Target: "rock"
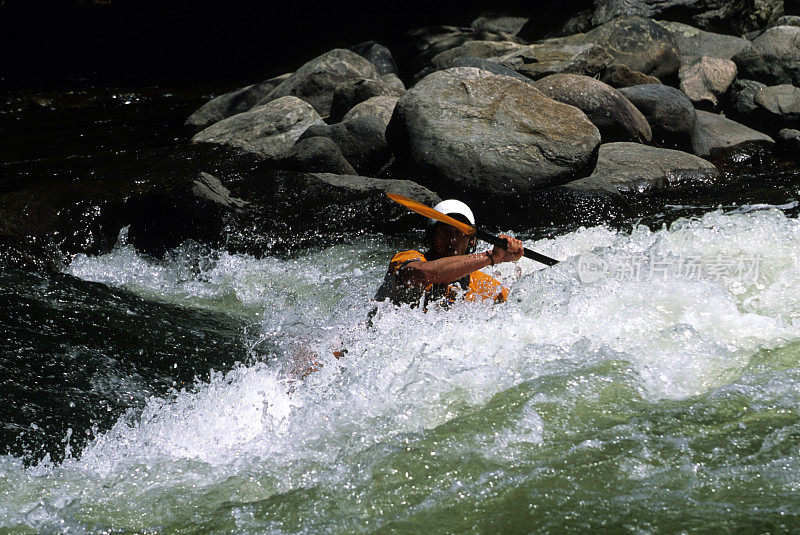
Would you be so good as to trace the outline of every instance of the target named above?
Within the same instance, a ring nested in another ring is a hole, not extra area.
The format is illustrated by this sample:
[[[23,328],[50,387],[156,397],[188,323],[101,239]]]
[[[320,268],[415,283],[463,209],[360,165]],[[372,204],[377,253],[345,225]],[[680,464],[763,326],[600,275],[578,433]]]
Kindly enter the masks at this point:
[[[360,79],[376,79],[380,76],[374,65],[361,56],[352,51],[341,49],[334,49],[306,63],[274,89],[269,95],[260,101],[259,105],[264,104],[285,96],[295,96],[311,104],[322,117],[328,117],[334,92],[337,86],[349,80]]]
[[[548,97],[580,109],[599,130],[604,142],[621,139],[647,142],[651,141],[652,135],[650,127],[646,119],[624,95],[610,86],[593,78],[571,74],[554,74],[541,79],[535,83],[535,87]]]
[[[667,18],[684,17],[695,26],[706,29],[717,28],[731,33],[740,34],[763,27],[780,14],[783,8],[783,0],[595,0],[592,20],[594,24],[602,24],[622,16],[637,15],[645,17],[662,17]]]
[[[431,72],[434,70],[443,70],[449,67],[454,59],[466,57],[486,59],[503,56],[509,53],[525,48],[525,45],[510,41],[468,41],[456,47],[446,50],[435,56],[431,59],[430,64]]]
[[[581,44],[596,44],[602,46],[612,57],[612,64],[622,64],[632,69],[664,80],[675,75],[679,67],[679,54],[677,44],[671,33],[652,20],[636,16],[629,16],[616,19],[585,33],[545,41],[546,43]]]
[[[794,129],[783,129],[778,132],[777,139],[782,150],[796,158],[800,158],[800,130]]]
[[[709,179],[717,176],[718,172],[714,165],[701,158],[681,151],[659,148],[626,142],[601,144],[597,164],[590,178],[600,178],[621,192],[644,192],[651,189],[662,189],[688,180]]]
[[[573,44],[547,41],[540,44],[530,45],[493,59],[502,65],[534,80],[553,74],[566,73],[590,76],[596,76],[606,68],[613,59],[603,47],[593,43]]]
[[[355,106],[343,117],[342,121],[363,117],[373,117],[378,119],[384,124],[384,128],[389,124],[394,108],[400,97],[382,96],[377,96],[360,103]]]
[[[197,110],[186,120],[185,124],[196,129],[202,129],[226,118],[249,110],[292,74],[288,73],[281,76],[223,94],[209,101]]]
[[[398,75],[390,73],[391,74],[382,75],[380,78],[381,80],[390,86],[402,91],[405,91],[406,89],[405,85]]]
[[[193,194],[198,198],[205,199],[214,204],[228,209],[235,210],[243,208],[249,204],[248,202],[231,196],[229,190],[215,177],[205,172],[201,172],[199,177],[194,182],[192,189]]]
[[[519,73],[492,60],[475,57],[455,57],[447,61],[439,62],[438,67],[431,66],[419,72],[414,78],[413,85],[426,76],[438,70],[445,70],[450,68],[463,67],[467,67],[478,68],[489,72],[493,74],[508,76],[515,78],[526,83],[532,84],[533,82],[530,78]]]
[[[220,121],[196,134],[191,141],[195,143],[211,143],[227,145],[250,152],[273,158],[279,157],[288,152],[306,129],[311,126],[324,124],[317,112],[307,103],[295,97],[286,96]]]
[[[658,78],[644,74],[640,72],[632,70],[625,65],[619,64],[617,65],[612,65],[603,72],[601,80],[607,84],[615,88],[619,88],[642,85],[655,84],[662,84]]]
[[[740,74],[743,78],[752,79],[771,85],[784,84],[792,84],[800,87],[800,28],[792,26],[776,26],[768,29],[761,35],[751,42],[749,46],[737,54],[733,59],[737,64]]]
[[[724,155],[731,152],[739,152],[743,154],[747,154],[764,147],[770,147],[775,143],[772,138],[764,134],[721,116],[713,113],[697,110],[698,135],[695,139],[695,154],[702,156]]]
[[[513,78],[495,75],[475,68],[455,68],[433,73],[422,80],[399,99],[386,133],[399,168],[420,177],[421,183],[446,191],[485,200],[487,194],[520,199],[538,188],[560,184],[588,173],[592,167],[596,148],[601,140],[599,132],[579,109],[548,99],[530,85]]]
[[[646,118],[651,128],[653,135],[653,140],[659,144],[689,150],[692,146],[692,138],[694,134],[696,119],[695,109],[688,97],[681,91],[675,88],[660,84],[649,84],[618,89]]]
[[[380,76],[391,74],[397,75],[398,71],[393,56],[387,47],[375,41],[366,41],[353,46],[349,49],[367,60],[375,66]]]
[[[496,32],[503,32],[511,34],[517,34],[527,22],[530,17],[524,16],[517,16],[500,12],[487,11],[482,13],[470,23],[470,27],[475,29]]]
[[[334,91],[330,110],[330,122],[339,122],[347,112],[357,104],[376,96],[386,96],[399,97],[405,92],[395,88],[378,79],[354,79],[340,84]]]
[[[563,185],[545,189],[537,192],[529,198],[527,207],[530,223],[548,227],[566,225],[577,225],[588,226],[607,225],[628,220],[634,216],[632,209],[620,192],[601,177],[585,177],[567,183]]]
[[[736,117],[747,118],[752,116],[756,111],[757,107],[754,100],[756,94],[767,86],[764,84],[752,80],[738,79],[732,84],[730,97],[732,109]]]
[[[800,16],[796,15],[787,15],[777,18],[771,25],[771,27],[778,26],[791,26],[800,27]]]
[[[128,242],[145,254],[160,257],[188,239],[234,253],[257,255],[296,250],[309,244],[331,243],[355,232],[394,232],[419,228],[419,217],[385,198],[385,191],[403,194],[431,205],[440,200],[434,193],[410,181],[380,180],[362,177],[342,178],[274,169],[274,161],[219,145],[191,144],[168,148],[119,154],[114,165],[98,168],[93,176],[79,182],[58,180],[0,194],[0,241],[12,244],[38,244],[35,253],[52,258],[53,252],[99,254],[111,251],[123,227],[128,227]],[[214,169],[215,178],[200,173]]]
[[[694,58],[705,57],[729,60],[749,46],[748,41],[742,37],[708,32],[683,23],[664,21],[655,21],[672,34],[677,44],[679,52],[682,58],[691,62]]]
[[[445,51],[459,46],[468,41],[507,41],[524,44],[522,40],[509,33],[448,26],[433,26],[412,30],[405,35],[401,57],[406,68],[407,72],[416,73],[428,66],[435,56]]]
[[[306,172],[320,172],[353,175],[358,174],[342,153],[338,145],[331,138],[318,136],[299,140],[285,156],[276,162],[280,168]]]
[[[762,115],[762,124],[772,124],[773,132],[779,128],[790,128],[800,126],[800,88],[787,84],[774,86],[769,86],[757,92],[754,97],[754,102],[757,107],[756,113]]]
[[[330,138],[340,149],[344,156],[357,172],[368,175],[375,175],[388,161],[391,155],[387,145],[385,134],[386,126],[379,118],[363,116],[346,121],[331,125],[316,125],[308,128],[300,139],[305,139],[320,136]]]
[[[694,62],[682,65],[679,72],[680,88],[694,104],[702,104],[707,103],[715,108],[719,103],[719,97],[726,93],[736,76],[737,72],[736,64],[732,61],[723,59],[703,57]]]

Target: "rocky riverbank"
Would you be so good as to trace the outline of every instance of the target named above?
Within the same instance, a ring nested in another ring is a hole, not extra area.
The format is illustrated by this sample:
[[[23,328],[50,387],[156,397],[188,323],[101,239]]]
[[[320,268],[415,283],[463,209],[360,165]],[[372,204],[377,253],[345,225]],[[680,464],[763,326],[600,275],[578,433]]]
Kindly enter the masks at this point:
[[[532,17],[485,13],[469,27],[441,26],[414,29],[392,50],[375,40],[333,49],[297,66],[294,71],[214,97],[185,120],[192,142],[150,151],[145,158],[128,158],[82,182],[24,186],[0,193],[0,240],[27,250],[96,253],[109,250],[124,227],[131,244],[156,257],[187,239],[254,254],[265,254],[277,246],[363,230],[389,232],[414,228],[420,222],[385,199],[384,192],[397,192],[430,204],[442,197],[460,197],[474,205],[481,222],[527,227],[585,220],[589,211],[596,222],[617,218],[634,199],[697,182],[724,188],[731,169],[752,157],[773,158],[795,167],[800,156],[800,16],[785,15],[784,1],[739,1],[735,10],[709,0],[676,3],[635,0],[624,10],[613,1],[596,0],[592,8],[543,27]]]

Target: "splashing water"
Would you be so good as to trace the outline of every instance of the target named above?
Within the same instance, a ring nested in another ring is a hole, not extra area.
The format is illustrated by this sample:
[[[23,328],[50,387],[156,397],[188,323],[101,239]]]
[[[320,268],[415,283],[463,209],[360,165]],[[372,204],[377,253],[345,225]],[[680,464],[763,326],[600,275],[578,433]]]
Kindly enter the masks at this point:
[[[445,312],[380,305],[372,329],[363,325],[392,249],[385,238],[370,237],[285,260],[216,253],[198,258],[188,246],[161,263],[144,259],[124,243],[103,257],[77,256],[67,270],[73,276],[126,289],[145,298],[246,319],[252,357],[189,388],[149,400],[143,410],[132,410],[77,455],[56,466],[45,462],[26,470],[12,455],[0,457],[0,524],[4,529],[43,531],[207,531],[298,532],[407,531],[411,532],[599,530],[645,532],[692,530],[790,531],[800,526],[800,426],[798,422],[800,343],[800,224],[776,209],[712,213],[655,231],[640,227],[624,233],[597,226],[525,245],[564,261],[549,269],[530,262],[500,266],[500,277],[513,288],[510,302],[497,306],[462,302]],[[613,268],[656,258],[684,268],[693,260],[755,264],[757,273],[710,272],[702,276],[660,272],[607,272],[592,282],[581,281],[581,259],[588,254]],[[285,370],[299,346],[312,349],[325,366],[291,386]],[[273,354],[259,354],[257,341],[275,341]],[[337,361],[331,351],[346,347],[346,357]]]

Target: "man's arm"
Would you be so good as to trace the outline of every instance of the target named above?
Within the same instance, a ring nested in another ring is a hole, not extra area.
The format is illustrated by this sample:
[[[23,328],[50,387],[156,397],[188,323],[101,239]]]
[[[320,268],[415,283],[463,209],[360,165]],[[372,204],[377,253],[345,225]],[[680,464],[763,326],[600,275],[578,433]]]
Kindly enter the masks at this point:
[[[494,247],[492,251],[467,255],[460,255],[447,257],[425,262],[410,262],[401,269],[399,275],[402,282],[412,285],[426,286],[430,284],[445,284],[450,283],[487,266],[509,261],[517,261],[524,254],[522,242],[506,235],[499,236],[507,241],[507,249]]]

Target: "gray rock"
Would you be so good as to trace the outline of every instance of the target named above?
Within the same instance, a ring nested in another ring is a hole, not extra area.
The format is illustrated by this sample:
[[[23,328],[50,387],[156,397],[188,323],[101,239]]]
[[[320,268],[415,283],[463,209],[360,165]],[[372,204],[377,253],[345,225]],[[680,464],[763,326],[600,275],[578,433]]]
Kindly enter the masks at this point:
[[[438,70],[445,70],[450,68],[463,67],[467,67],[478,68],[494,74],[508,76],[515,78],[527,83],[532,84],[532,80],[528,77],[523,75],[512,69],[504,66],[493,60],[466,56],[468,57],[455,57],[447,61],[438,62],[438,67],[433,65],[419,72],[414,78],[414,84],[426,76]]]
[[[752,79],[771,85],[784,84],[792,84],[800,87],[800,27],[788,26],[776,26],[768,29],[761,35],[751,42],[750,46],[738,53],[733,59],[736,63],[743,78]]]
[[[404,92],[386,83],[379,79],[354,79],[341,84],[335,89],[331,103],[330,122],[339,122],[347,112],[357,104],[376,96],[388,96],[397,97],[401,96]]]
[[[248,205],[248,202],[230,195],[230,191],[223,185],[219,179],[205,172],[201,172],[199,177],[195,180],[192,187],[192,191],[195,196],[218,206],[233,210],[241,209]]]
[[[529,17],[525,16],[517,16],[501,12],[487,11],[482,13],[470,23],[470,27],[480,30],[484,30],[496,32],[503,32],[513,34],[517,34],[528,21]]]
[[[716,108],[719,103],[719,97],[726,93],[735,79],[737,72],[736,64],[730,60],[716,58],[702,57],[693,62],[682,65],[679,72],[680,88],[689,98],[693,103],[701,105],[707,103],[712,107]]]
[[[320,125],[324,123],[311,105],[295,97],[286,96],[254,108],[250,111],[238,114],[218,122],[195,135],[191,141],[198,143],[213,143],[226,145],[272,158],[279,157],[288,152],[306,129],[313,125]]]
[[[377,96],[360,103],[355,106],[345,114],[342,120],[345,121],[352,119],[363,117],[371,117],[379,119],[384,125],[384,129],[388,125],[399,97],[383,96]]]
[[[323,117],[329,117],[331,103],[335,89],[342,83],[354,79],[376,79],[380,76],[374,65],[361,56],[351,51],[342,49],[335,49],[309,61],[274,89],[258,105],[264,104],[284,96],[295,96],[311,104],[318,113]]]
[[[618,89],[646,118],[651,128],[653,135],[653,140],[662,145],[668,145],[685,149],[691,148],[696,119],[695,109],[688,97],[681,91],[675,88],[660,84],[649,84]]]
[[[786,15],[778,18],[770,25],[773,26],[793,26],[800,27],[800,16],[796,15]]]
[[[732,84],[731,91],[731,106],[734,113],[737,117],[747,118],[752,116],[756,111],[755,96],[758,92],[768,86],[752,80],[738,79]]]
[[[705,57],[730,60],[737,54],[749,46],[748,41],[742,37],[715,33],[704,31],[683,23],[664,21],[655,21],[670,32],[675,39],[682,58],[690,60],[694,58]]]
[[[493,60],[531,79],[538,79],[553,74],[565,73],[595,76],[601,72],[612,62],[612,58],[605,48],[594,43],[564,43],[551,41],[544,42],[527,46],[508,53]]]
[[[385,134],[386,126],[379,118],[363,116],[346,121],[331,125],[316,125],[308,128],[300,139],[305,139],[320,136],[330,138],[340,149],[347,161],[351,163],[358,173],[369,175],[375,175],[388,161],[391,155],[387,145]]]
[[[372,193],[385,196],[386,192],[400,195],[410,198],[427,205],[432,206],[441,201],[438,195],[430,190],[410,180],[383,179],[352,175],[345,175],[325,173],[314,173],[313,176],[325,184],[353,192],[366,193]]]
[[[693,25],[706,29],[721,28],[731,33],[740,34],[763,27],[780,15],[783,9],[783,0],[594,0],[593,24],[602,24],[621,16],[637,15],[645,17],[664,17],[671,18],[680,13],[685,17],[690,17]]]
[[[202,129],[230,116],[249,110],[292,74],[288,73],[281,76],[229,92],[214,98],[199,108],[186,120],[185,124],[196,129]]]
[[[398,71],[393,56],[387,47],[375,41],[366,41],[350,47],[350,50],[366,59],[375,66],[380,76],[391,74],[397,75]]]
[[[601,77],[602,81],[615,88],[621,88],[641,85],[658,84],[662,83],[659,79],[628,68],[626,65],[619,64],[611,66],[604,71]]]
[[[800,130],[794,129],[783,129],[778,132],[777,138],[779,145],[783,150],[796,158],[800,158]]]
[[[307,172],[320,172],[353,175],[358,174],[344,156],[336,143],[331,138],[318,136],[299,140],[285,156],[277,161],[278,166],[284,169]]]
[[[402,81],[397,74],[389,73],[391,74],[382,75],[380,78],[382,81],[391,86],[402,91],[406,90],[405,84]]]
[[[458,46],[444,51],[432,58],[430,62],[430,68],[434,70],[443,70],[450,67],[454,59],[466,57],[488,59],[503,56],[509,53],[525,48],[525,46],[516,42],[510,41],[467,41]]]
[[[613,222],[629,220],[634,214],[629,204],[616,188],[600,177],[586,177],[557,186],[539,191],[528,199],[526,209],[529,219],[528,223],[542,226],[567,225],[582,225],[586,226],[607,225]]]
[[[600,145],[597,164],[590,178],[600,178],[621,192],[644,192],[651,189],[663,189],[689,180],[716,178],[718,171],[714,165],[701,158],[681,151],[653,147],[634,143],[620,142]]]
[[[468,28],[462,28],[451,26],[433,26],[412,30],[405,35],[404,44],[401,55],[410,72],[415,73],[428,66],[435,56],[445,51],[459,46],[468,41],[509,41],[524,44],[522,40],[511,34],[504,32],[498,32]]]
[[[549,99],[528,84],[507,76],[498,76],[476,68],[457,68],[436,72],[423,79],[399,100],[386,132],[399,166],[408,165],[428,184],[438,184],[449,191],[459,192],[463,190],[503,195],[522,196],[538,188],[564,183],[577,176],[589,174],[600,138],[599,131],[579,109]]]
[[[545,41],[569,44],[586,44],[593,43],[601,46],[613,57],[612,64],[623,64],[632,69],[662,79],[674,76],[679,68],[679,53],[677,44],[671,33],[652,20],[636,16],[626,16],[606,23],[586,33]]]
[[[774,86],[769,86],[757,92],[754,97],[754,102],[757,107],[757,113],[762,115],[764,123],[773,125],[773,131],[778,128],[791,128],[800,126],[800,89],[790,84],[785,84]]]
[[[746,154],[764,147],[771,147],[775,143],[771,137],[714,113],[697,110],[698,137],[696,135],[695,154],[702,156],[723,155],[734,151],[738,153]]]
[[[652,135],[650,127],[645,117],[622,93],[601,81],[585,76],[570,74],[553,74],[535,82],[535,87],[550,98],[576,107],[585,113],[589,119],[600,131],[603,141],[612,141],[621,139],[647,142],[651,141]]]

